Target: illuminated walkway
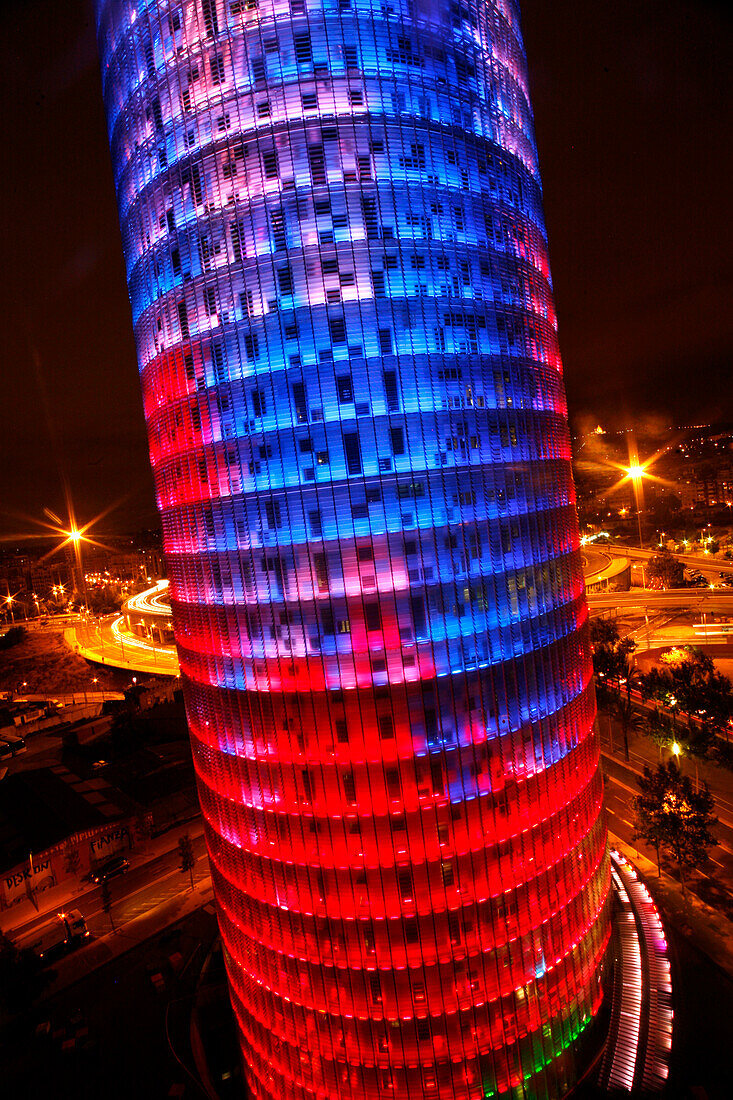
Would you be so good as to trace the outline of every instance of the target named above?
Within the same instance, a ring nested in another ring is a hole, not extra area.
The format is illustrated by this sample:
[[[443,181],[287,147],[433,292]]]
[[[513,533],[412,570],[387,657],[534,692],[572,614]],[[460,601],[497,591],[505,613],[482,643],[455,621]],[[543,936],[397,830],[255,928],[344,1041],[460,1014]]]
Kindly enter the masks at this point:
[[[667,1081],[673,1029],[672,992],[669,957],[662,924],[653,901],[644,883],[640,881],[634,868],[617,851],[612,851],[612,876],[617,905],[616,920],[617,950],[608,1044],[600,1070],[599,1083],[602,1089],[611,1093],[626,1092],[638,1096],[661,1092]]]

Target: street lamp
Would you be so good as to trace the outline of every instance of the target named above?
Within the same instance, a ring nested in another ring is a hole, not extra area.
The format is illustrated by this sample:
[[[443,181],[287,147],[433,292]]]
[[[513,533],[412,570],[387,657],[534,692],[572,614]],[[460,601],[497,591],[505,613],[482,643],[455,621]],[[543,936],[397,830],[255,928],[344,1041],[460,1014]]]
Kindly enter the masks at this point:
[[[627,475],[631,480],[633,485],[637,516],[639,544],[640,549],[643,549],[643,544],[641,514],[643,507],[643,479],[646,473],[645,468],[637,462],[633,462],[626,469]]]
[[[72,521],[70,529],[66,533],[68,541],[72,544],[76,560],[84,602],[85,612],[89,614],[86,580],[83,567],[82,556],[82,542],[85,540],[83,532]]]

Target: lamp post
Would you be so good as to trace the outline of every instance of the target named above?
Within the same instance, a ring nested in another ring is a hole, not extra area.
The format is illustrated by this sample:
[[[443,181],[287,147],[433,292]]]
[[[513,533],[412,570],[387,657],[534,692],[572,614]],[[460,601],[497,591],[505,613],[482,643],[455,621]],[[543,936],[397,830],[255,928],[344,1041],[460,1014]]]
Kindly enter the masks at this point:
[[[643,478],[646,470],[637,462],[633,462],[627,469],[628,475],[632,481],[636,507],[639,544],[639,548],[643,549],[643,543],[641,513],[643,508]]]
[[[69,541],[72,543],[74,550],[84,603],[85,610],[88,616],[89,611],[87,593],[86,580],[83,567],[82,556],[82,542],[84,537],[81,531],[72,523],[71,529],[67,533]]]

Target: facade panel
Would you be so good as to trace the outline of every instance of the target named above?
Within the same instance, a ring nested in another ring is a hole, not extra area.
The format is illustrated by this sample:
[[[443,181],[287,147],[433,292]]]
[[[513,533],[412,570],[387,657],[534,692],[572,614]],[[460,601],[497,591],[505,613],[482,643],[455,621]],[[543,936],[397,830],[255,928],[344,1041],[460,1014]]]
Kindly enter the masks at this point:
[[[222,935],[250,1089],[260,1098],[558,1096],[576,1077],[575,1047],[600,1007],[609,878],[587,630],[564,394],[518,9],[511,0],[442,3],[414,0],[96,0],[104,91],[151,455],[163,527],[176,635]]]

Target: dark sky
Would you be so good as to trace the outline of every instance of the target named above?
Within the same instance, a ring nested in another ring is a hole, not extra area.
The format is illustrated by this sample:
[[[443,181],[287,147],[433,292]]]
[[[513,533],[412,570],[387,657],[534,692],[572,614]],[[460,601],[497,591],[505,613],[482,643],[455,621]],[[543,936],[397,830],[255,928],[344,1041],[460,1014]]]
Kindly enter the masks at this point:
[[[572,417],[626,423],[655,414],[674,424],[733,417],[730,365],[733,345],[731,191],[732,27],[727,5],[697,0],[524,0],[523,10],[563,357]],[[63,508],[60,469],[68,477],[81,521],[122,500],[105,524],[106,529],[135,530],[155,517],[103,113],[89,0],[8,0],[0,9],[0,96],[5,166],[0,174],[0,279],[2,283],[2,426],[0,452],[0,535],[32,529],[20,515],[41,516],[44,507]]]

